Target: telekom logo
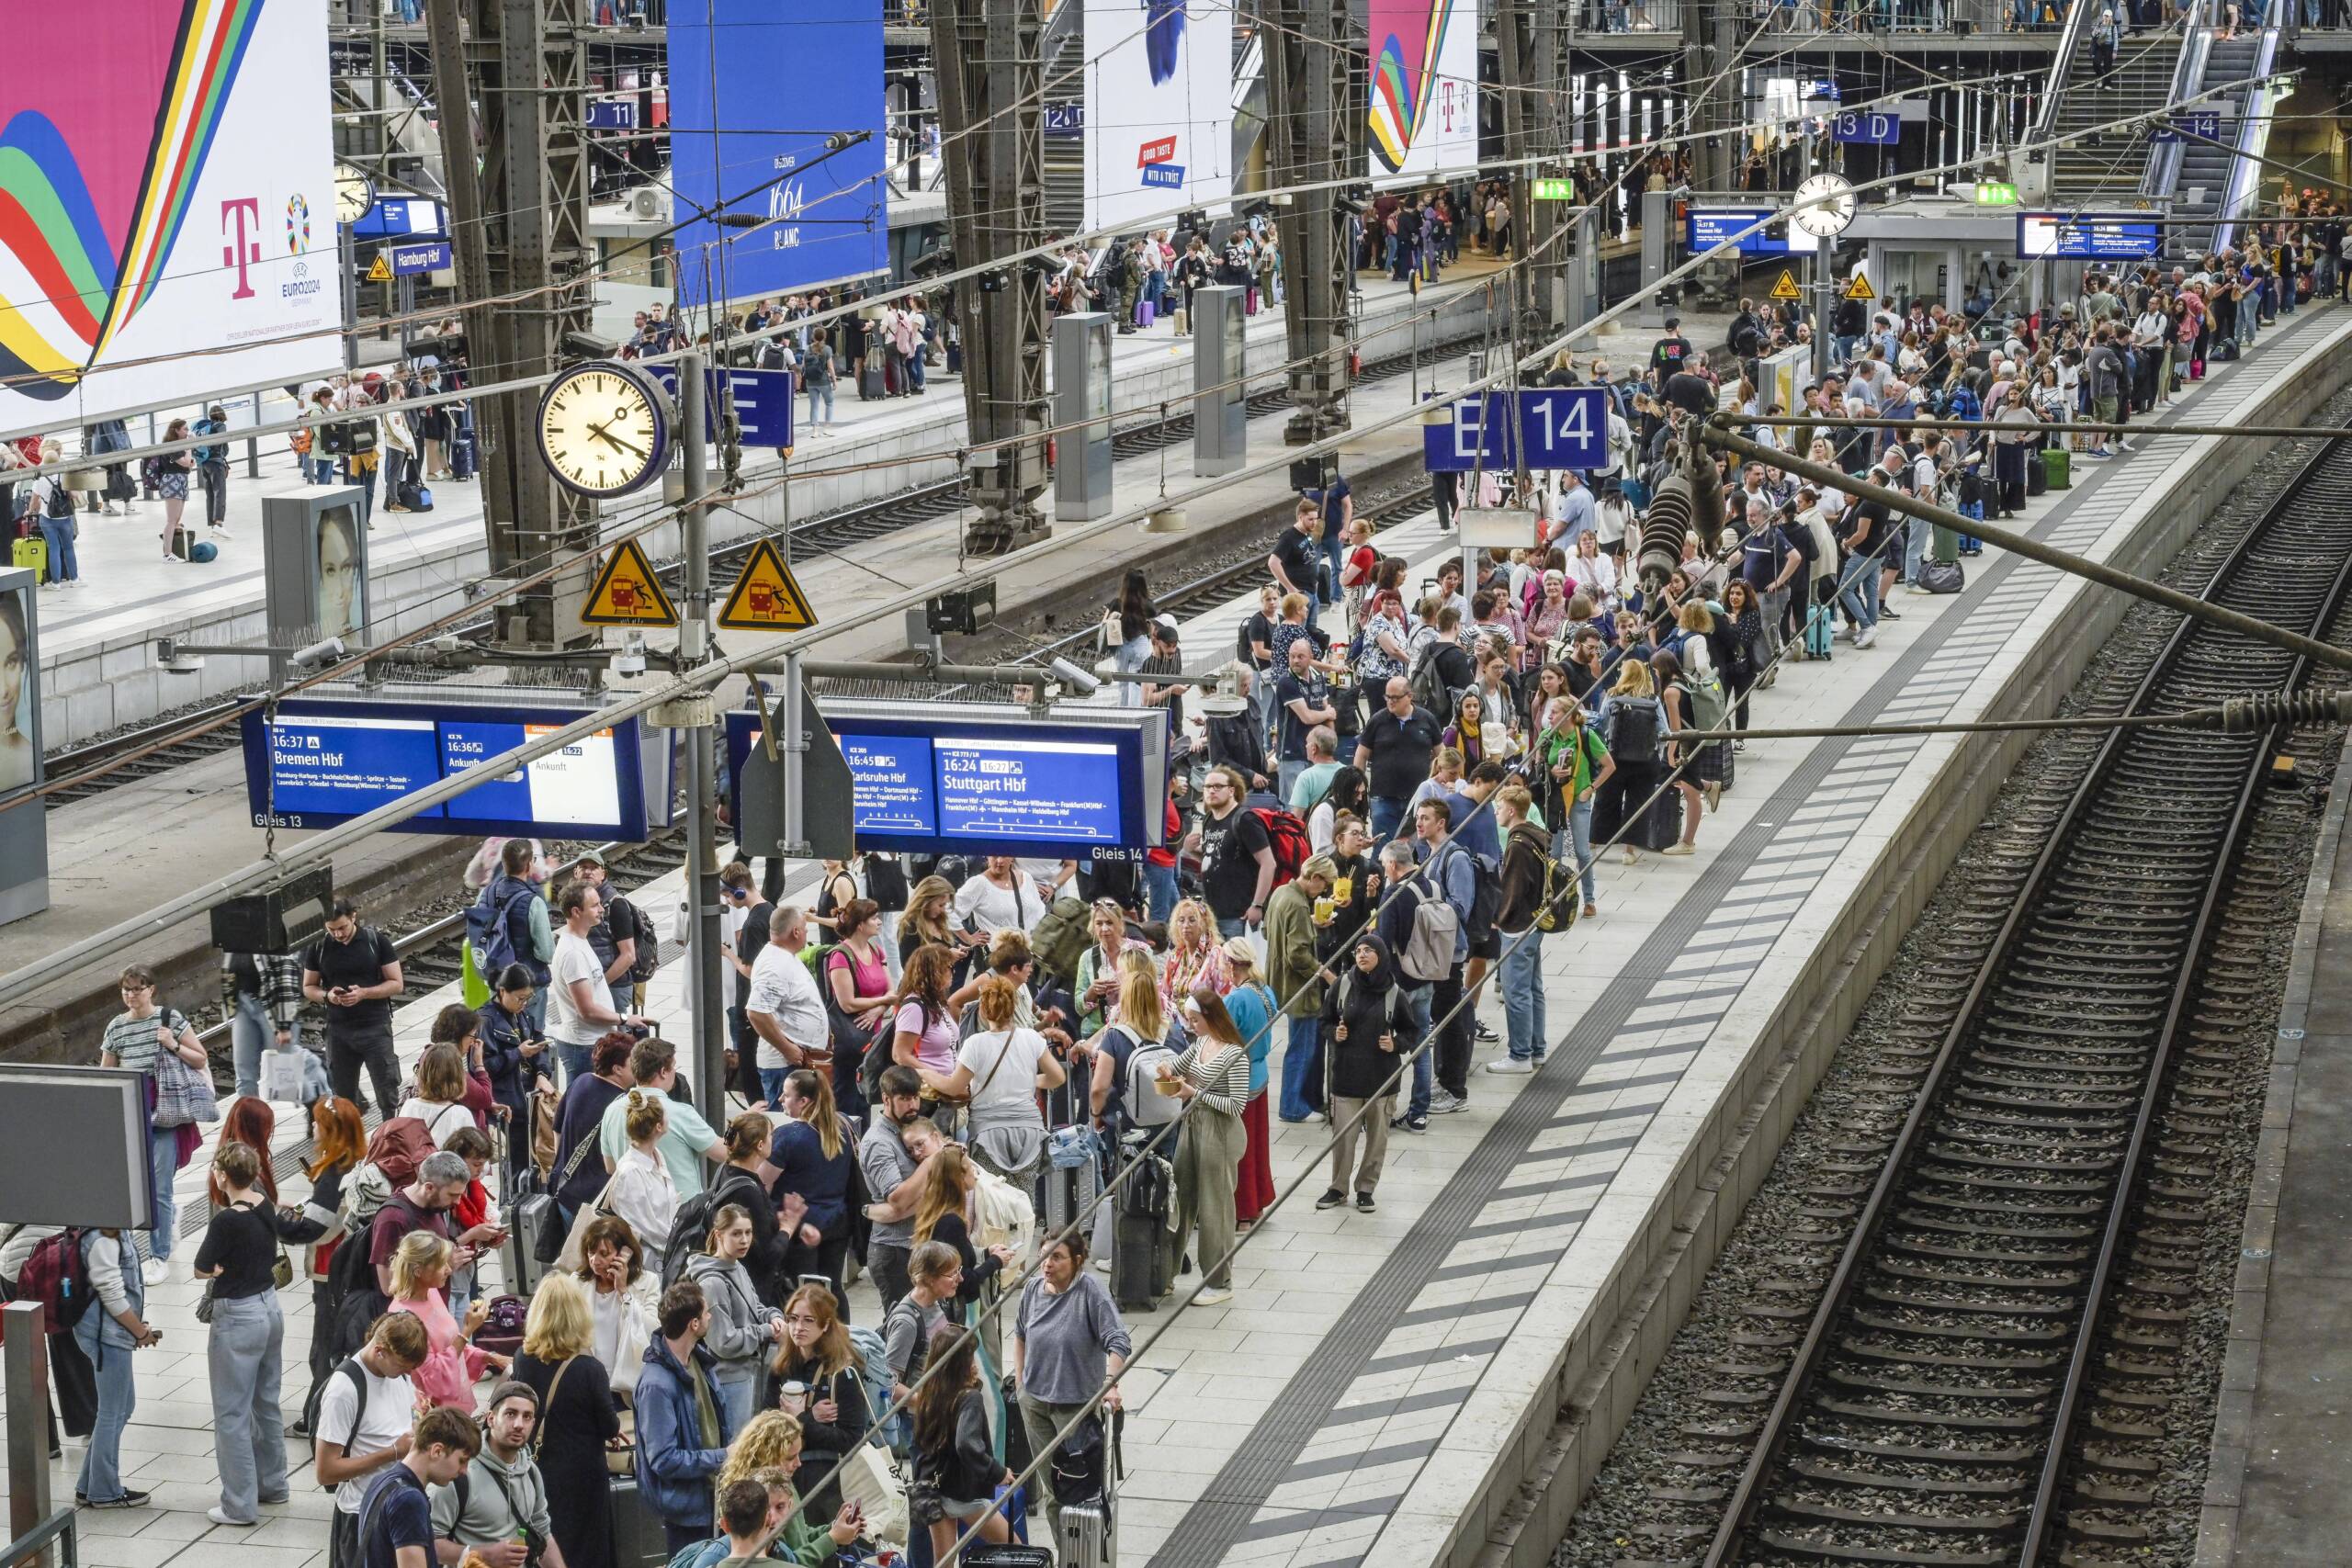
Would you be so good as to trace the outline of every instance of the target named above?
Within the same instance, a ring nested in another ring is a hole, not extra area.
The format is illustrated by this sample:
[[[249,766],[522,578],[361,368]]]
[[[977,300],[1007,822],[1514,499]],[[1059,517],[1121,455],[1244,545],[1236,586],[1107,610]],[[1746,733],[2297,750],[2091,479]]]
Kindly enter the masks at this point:
[[[1450,134],[1456,130],[1457,90],[1463,85],[1454,79],[1442,77],[1438,83],[1439,94],[1440,125],[1442,132]]]
[[[248,277],[249,267],[261,262],[263,252],[258,233],[259,228],[257,198],[252,197],[221,201],[220,210],[223,233],[229,233],[233,220],[233,237],[223,249],[223,265],[235,268],[238,281],[232,299],[243,299],[255,295]]]

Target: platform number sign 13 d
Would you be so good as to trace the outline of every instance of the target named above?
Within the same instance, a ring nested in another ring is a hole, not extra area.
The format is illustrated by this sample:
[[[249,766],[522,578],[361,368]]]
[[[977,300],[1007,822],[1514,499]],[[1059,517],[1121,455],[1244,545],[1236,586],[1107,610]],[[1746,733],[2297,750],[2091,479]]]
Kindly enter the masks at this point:
[[[1862,110],[1844,110],[1834,117],[1832,127],[1833,141],[1843,143],[1893,145],[1900,141],[1900,117],[1891,112]]]

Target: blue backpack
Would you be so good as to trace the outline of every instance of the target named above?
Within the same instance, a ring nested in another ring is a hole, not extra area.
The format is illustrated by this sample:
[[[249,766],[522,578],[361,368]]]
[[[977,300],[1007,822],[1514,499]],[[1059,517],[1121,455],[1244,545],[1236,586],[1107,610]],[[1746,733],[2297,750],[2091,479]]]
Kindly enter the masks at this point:
[[[514,920],[519,917],[528,923],[526,901],[538,897],[537,890],[526,885],[520,886],[500,904],[491,902],[494,882],[466,912],[467,941],[474,948],[481,975],[492,984],[509,964],[524,963],[545,983],[537,963],[526,960],[514,939]]]

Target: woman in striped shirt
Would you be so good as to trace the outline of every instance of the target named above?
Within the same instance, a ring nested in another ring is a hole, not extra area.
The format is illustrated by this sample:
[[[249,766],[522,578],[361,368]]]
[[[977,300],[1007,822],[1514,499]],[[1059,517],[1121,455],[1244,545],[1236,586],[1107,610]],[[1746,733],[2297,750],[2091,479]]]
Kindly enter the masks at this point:
[[[1184,1106],[1174,1170],[1178,1212],[1175,1241],[1180,1252],[1197,1224],[1200,1235],[1198,1258],[1207,1286],[1193,1300],[1199,1305],[1215,1305],[1232,1299],[1229,1258],[1237,1232],[1236,1186],[1247,1142],[1242,1115],[1250,1098],[1250,1066],[1245,1043],[1221,998],[1213,990],[1200,989],[1184,998],[1183,1014],[1193,1041],[1162,1075]]]

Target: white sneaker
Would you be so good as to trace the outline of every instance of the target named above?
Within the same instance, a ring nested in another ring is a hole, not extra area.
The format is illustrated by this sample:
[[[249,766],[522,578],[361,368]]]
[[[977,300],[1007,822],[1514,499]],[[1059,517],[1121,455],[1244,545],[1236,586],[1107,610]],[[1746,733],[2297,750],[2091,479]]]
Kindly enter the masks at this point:
[[[1096,1258],[1094,1266],[1101,1271],[1108,1275],[1112,1270],[1112,1261],[1108,1255]]]
[[[146,1285],[156,1286],[164,1283],[169,1276],[169,1266],[168,1261],[151,1258],[144,1261],[141,1267],[142,1280]]]
[[[1869,648],[1875,642],[1878,630],[1877,626],[1873,624],[1860,628],[1854,641],[1854,646],[1858,649]]]
[[[1534,1067],[1532,1062],[1509,1056],[1486,1063],[1483,1069],[1487,1074],[1500,1075],[1525,1076],[1532,1074]]]
[[[1231,1290],[1223,1290],[1211,1287],[1203,1289],[1193,1300],[1193,1304],[1199,1306],[1214,1306],[1228,1303],[1234,1298]]]
[[[216,1505],[207,1510],[206,1517],[215,1525],[243,1528],[252,1528],[260,1524],[258,1519],[239,1519],[231,1516],[222,1508]]]
[[[1432,1090],[1429,1111],[1432,1115],[1453,1113],[1465,1109],[1464,1101],[1440,1087]]]

